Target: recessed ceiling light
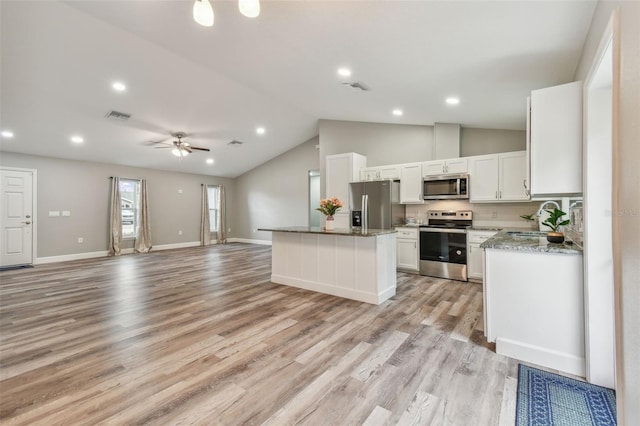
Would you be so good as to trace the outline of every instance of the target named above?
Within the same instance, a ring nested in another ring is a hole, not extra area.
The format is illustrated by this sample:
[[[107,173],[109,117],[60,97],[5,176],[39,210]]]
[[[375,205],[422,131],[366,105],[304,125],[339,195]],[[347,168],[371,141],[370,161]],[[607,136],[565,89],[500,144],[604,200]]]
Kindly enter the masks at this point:
[[[72,136],[71,139],[72,142],[75,143],[80,144],[78,143],[83,143],[84,141],[83,137],[79,136]]]
[[[401,116],[403,115],[403,111],[400,109],[394,109],[392,112],[393,115],[396,116]]]
[[[257,127],[256,129],[256,133],[260,135],[261,135],[265,134],[266,130],[264,127]]]
[[[214,164],[214,159],[212,158],[208,158],[206,161],[206,163],[210,165],[213,164]]]
[[[350,70],[347,68],[339,68],[337,72],[340,76],[344,77],[348,77],[352,75],[351,70]]]
[[[14,137],[14,133],[12,131],[8,130],[4,130],[0,133],[3,138],[12,138]]]
[[[450,105],[456,105],[460,103],[460,99],[456,97],[448,97],[445,102]]]
[[[122,92],[126,90],[126,86],[124,83],[120,82],[114,82],[112,85],[112,87],[115,91]]]

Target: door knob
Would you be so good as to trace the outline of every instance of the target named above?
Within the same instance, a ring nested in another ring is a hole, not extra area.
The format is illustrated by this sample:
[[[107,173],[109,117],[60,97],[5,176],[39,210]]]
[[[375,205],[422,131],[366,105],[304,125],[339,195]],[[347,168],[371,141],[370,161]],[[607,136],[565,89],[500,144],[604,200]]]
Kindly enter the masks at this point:
[[[26,215],[26,217],[28,220],[31,216],[30,215]]]
[[[26,224],[27,224],[27,225],[32,223],[29,221],[25,221],[27,222],[20,222]]]

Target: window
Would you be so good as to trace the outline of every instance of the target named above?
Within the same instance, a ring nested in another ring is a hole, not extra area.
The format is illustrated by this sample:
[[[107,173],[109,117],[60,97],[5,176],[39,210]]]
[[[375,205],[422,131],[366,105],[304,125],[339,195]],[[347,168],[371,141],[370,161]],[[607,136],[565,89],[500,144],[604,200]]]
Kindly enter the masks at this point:
[[[209,208],[210,228],[210,232],[218,232],[219,229],[218,224],[218,212],[220,204],[219,199],[219,186],[208,186],[208,200]]]
[[[121,177],[119,186],[121,202],[122,226],[122,234],[123,238],[135,238],[136,236],[138,225],[138,213],[140,202],[140,180],[122,179]]]

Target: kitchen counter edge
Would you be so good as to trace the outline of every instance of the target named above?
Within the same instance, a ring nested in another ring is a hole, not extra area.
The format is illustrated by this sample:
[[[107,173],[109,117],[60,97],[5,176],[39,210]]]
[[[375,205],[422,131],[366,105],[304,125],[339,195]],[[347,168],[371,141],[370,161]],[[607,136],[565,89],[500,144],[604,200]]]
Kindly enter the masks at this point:
[[[329,231],[319,227],[291,226],[289,227],[263,228],[257,229],[260,231],[283,232],[296,233],[317,234],[346,236],[363,237],[374,237],[382,235],[398,233],[395,229],[368,229],[366,232],[359,229],[343,228],[339,228]]]
[[[583,254],[583,250],[575,244],[568,244],[566,239],[562,244],[549,243],[546,239],[546,236],[538,237],[525,237],[508,235],[507,229],[496,234],[481,244],[480,247],[484,249],[495,249],[515,251],[528,252],[553,253],[566,254]]]

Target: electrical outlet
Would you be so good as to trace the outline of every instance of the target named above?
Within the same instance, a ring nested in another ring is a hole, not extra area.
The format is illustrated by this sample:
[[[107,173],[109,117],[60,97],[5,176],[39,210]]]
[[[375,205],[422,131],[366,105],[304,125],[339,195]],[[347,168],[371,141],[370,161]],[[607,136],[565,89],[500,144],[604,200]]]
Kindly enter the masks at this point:
[[[182,189],[178,189],[178,194],[182,194],[183,192],[183,190]]]
[[[496,211],[492,211],[491,216],[494,220],[495,219],[498,217],[498,212]]]
[[[179,230],[178,233],[178,235],[182,235],[182,230]]]
[[[84,240],[83,237],[78,237],[77,242],[81,244],[85,241]]]
[[[231,232],[231,228],[228,228],[227,232],[230,233]]]

